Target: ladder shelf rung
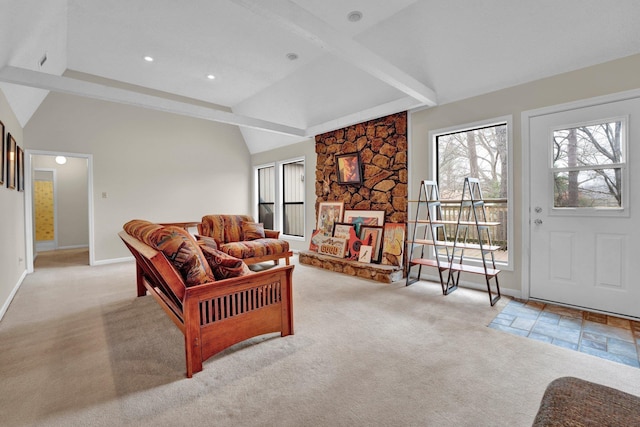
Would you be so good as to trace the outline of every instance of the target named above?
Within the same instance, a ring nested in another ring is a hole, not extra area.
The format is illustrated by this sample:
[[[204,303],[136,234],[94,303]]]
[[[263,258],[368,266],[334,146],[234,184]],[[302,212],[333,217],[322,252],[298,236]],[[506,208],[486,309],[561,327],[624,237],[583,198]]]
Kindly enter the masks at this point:
[[[450,266],[451,270],[465,272],[469,273],[486,275],[492,277],[497,275],[501,270],[491,268],[487,268],[485,274],[485,268],[480,266],[476,266],[464,264],[452,263]]]

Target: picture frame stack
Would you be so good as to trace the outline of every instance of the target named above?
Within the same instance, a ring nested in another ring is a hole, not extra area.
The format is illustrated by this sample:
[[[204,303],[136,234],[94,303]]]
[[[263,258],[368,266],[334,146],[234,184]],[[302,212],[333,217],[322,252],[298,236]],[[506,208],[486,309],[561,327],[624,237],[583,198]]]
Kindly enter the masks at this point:
[[[385,210],[363,210],[345,209],[342,201],[319,202],[316,228],[312,235],[309,250],[343,258],[348,257],[349,259],[365,263],[382,263],[383,256]],[[345,245],[345,251],[337,250],[328,246]]]

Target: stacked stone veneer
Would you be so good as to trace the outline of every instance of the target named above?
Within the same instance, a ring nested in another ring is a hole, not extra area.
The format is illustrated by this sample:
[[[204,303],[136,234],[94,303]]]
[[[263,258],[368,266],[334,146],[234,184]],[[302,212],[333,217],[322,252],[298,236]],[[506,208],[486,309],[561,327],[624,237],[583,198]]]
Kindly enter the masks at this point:
[[[346,209],[371,210],[385,210],[385,222],[405,223],[407,219],[408,176],[407,163],[407,113],[403,112],[316,136],[317,165],[316,170],[316,212],[320,201],[343,201]],[[362,165],[363,185],[342,185],[337,183],[336,155],[353,153],[359,152]]]
[[[316,170],[316,217],[320,201],[343,201],[345,209],[368,210],[385,210],[385,222],[405,223],[407,219],[408,191],[407,147],[407,112],[402,112],[316,136],[317,165]],[[361,263],[330,257],[311,252],[301,252],[299,259],[301,263],[313,265],[334,271],[384,282],[390,282],[402,278],[402,268]],[[337,182],[336,155],[359,152],[362,167],[363,181],[362,185],[342,185]]]

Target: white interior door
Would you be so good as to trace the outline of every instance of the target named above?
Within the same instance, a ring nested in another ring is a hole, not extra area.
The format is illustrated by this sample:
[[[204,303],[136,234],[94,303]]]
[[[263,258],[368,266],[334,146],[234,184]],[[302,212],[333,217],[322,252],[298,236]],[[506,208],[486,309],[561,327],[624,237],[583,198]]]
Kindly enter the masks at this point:
[[[530,271],[529,292],[531,298],[633,317],[640,317],[640,216],[637,210],[640,191],[640,181],[631,179],[640,172],[640,155],[637,151],[640,140],[640,97],[529,116],[530,224]]]

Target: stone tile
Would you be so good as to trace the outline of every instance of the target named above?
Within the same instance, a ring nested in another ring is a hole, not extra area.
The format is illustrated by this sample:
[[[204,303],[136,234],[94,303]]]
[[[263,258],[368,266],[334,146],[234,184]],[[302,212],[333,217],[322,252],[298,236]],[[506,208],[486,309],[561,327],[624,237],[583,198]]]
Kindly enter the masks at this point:
[[[544,342],[551,343],[553,342],[553,338],[548,336],[535,333],[531,333],[527,336],[530,338],[540,341]]]
[[[560,347],[572,350],[578,350],[578,345],[574,343],[567,342],[560,339],[552,339],[552,344]]]
[[[546,324],[541,322],[537,322],[532,331],[533,332],[548,336],[575,344],[579,344],[580,334],[580,330],[573,329],[559,326]]]
[[[562,316],[559,321],[558,324],[560,326],[572,329],[580,330],[582,328],[582,324],[583,322],[581,318],[576,318],[572,317]]]
[[[584,339],[604,344],[606,346],[607,341],[607,337],[603,335],[592,332],[587,331],[583,331],[582,333],[582,337],[583,341]]]
[[[593,341],[586,339],[583,338],[580,343],[581,348],[582,347],[587,347],[607,352],[607,346],[606,341],[604,342]]]
[[[595,356],[612,361],[635,367],[640,367],[640,363],[637,359],[633,359],[626,357],[599,350],[586,347],[582,347],[580,350],[581,352]]]
[[[635,343],[631,343],[612,338],[609,338],[607,345],[607,351],[614,354],[638,360],[638,354]]]
[[[529,331],[532,329],[536,322],[536,319],[532,319],[522,318],[519,317],[515,319],[511,325],[511,327],[524,330]]]
[[[506,318],[497,317],[493,319],[492,324],[498,324],[506,326],[510,326],[514,319],[510,319]]]
[[[583,319],[593,322],[604,324],[607,324],[607,318],[608,316],[603,314],[590,312],[583,312]]]
[[[558,324],[561,318],[559,314],[542,311],[540,314],[538,321],[551,324]]]
[[[535,301],[527,301],[525,305],[528,307],[541,311],[544,309],[546,304]]]
[[[519,317],[531,319],[536,320],[540,313],[540,311],[523,306],[520,306],[509,304],[501,311],[506,314],[510,314]]]
[[[590,321],[585,321],[583,326],[583,330],[588,332],[592,332],[603,335],[609,338],[615,338],[626,341],[630,342],[634,342],[633,335],[630,330],[612,327],[607,325]]]
[[[512,328],[511,327],[492,323],[488,325],[490,328],[498,330],[509,333],[515,335],[524,336],[522,337],[527,337],[528,333],[528,331]]]
[[[546,305],[544,311],[558,314],[562,316],[570,317],[575,318],[582,318],[582,311],[566,307],[553,305]]]
[[[607,316],[607,325],[620,328],[625,329],[631,330],[631,323],[628,319],[624,319],[616,317],[611,316]]]

